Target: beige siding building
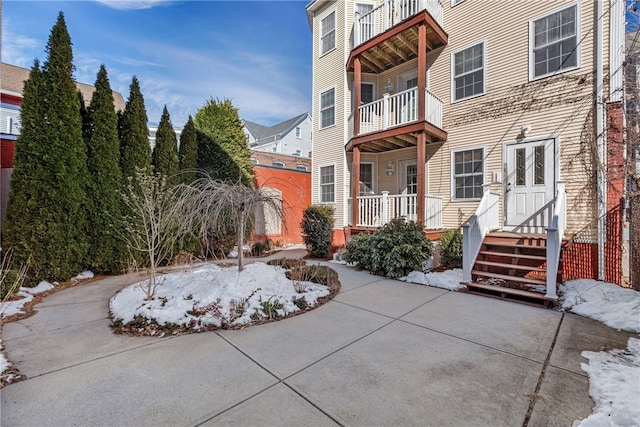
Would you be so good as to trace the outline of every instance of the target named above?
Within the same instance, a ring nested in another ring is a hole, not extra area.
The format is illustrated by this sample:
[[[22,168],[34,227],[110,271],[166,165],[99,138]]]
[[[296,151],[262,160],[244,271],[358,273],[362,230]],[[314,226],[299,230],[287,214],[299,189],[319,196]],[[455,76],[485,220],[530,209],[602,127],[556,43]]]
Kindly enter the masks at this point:
[[[498,231],[545,239],[548,228],[560,230],[560,242],[571,240],[601,246],[608,229],[603,219],[608,209],[606,179],[596,164],[606,164],[606,112],[609,103],[619,102],[620,71],[624,50],[624,2],[617,0],[554,0],[536,1],[424,0],[333,1],[313,0],[306,7],[313,35],[313,114],[312,202],[333,205],[336,219],[335,242],[339,245],[352,232],[376,228],[395,217],[424,221],[426,232],[465,227],[465,278],[470,280],[478,252],[487,249],[482,243],[488,233]],[[603,254],[598,254],[601,273],[604,266]],[[554,298],[555,290],[549,290],[546,295]]]

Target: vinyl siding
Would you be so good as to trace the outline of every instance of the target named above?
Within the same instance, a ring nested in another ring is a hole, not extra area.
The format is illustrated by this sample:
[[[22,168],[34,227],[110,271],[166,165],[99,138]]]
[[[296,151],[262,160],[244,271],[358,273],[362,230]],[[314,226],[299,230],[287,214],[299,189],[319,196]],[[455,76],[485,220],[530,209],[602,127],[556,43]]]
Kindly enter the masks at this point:
[[[540,0],[499,2],[475,0],[466,0],[452,8],[450,2],[444,2],[444,28],[449,36],[448,45],[429,54],[428,89],[444,102],[444,130],[448,132],[448,140],[443,144],[427,146],[427,193],[443,197],[443,226],[449,229],[467,221],[477,207],[478,201],[456,201],[451,199],[451,152],[471,147],[484,147],[486,156],[484,173],[485,183],[491,182],[492,172],[501,172],[505,177],[503,151],[506,144],[517,140],[522,125],[531,125],[532,130],[527,139],[557,135],[559,139],[559,178],[567,181],[568,234],[575,233],[595,224],[596,196],[590,152],[594,139],[595,47],[595,0]],[[340,1],[324,8],[314,20],[314,31],[318,31],[319,20],[330,10],[336,10],[337,45],[332,58],[318,58],[318,37],[314,36],[314,144],[313,161],[317,164],[336,163],[337,225],[341,229],[347,216],[345,200],[349,197],[349,164],[352,155],[343,153],[348,136],[348,118],[351,112],[351,90],[353,75],[344,72],[349,51],[354,1]],[[529,81],[529,22],[571,4],[577,4],[580,12],[579,49],[579,68]],[[485,42],[485,94],[451,103],[451,53],[480,42]],[[374,162],[374,192],[388,191],[393,195],[400,191],[399,161],[416,157],[415,147],[373,155],[362,154],[361,162]],[[336,127],[318,131],[318,92],[332,86],[336,86]],[[417,67],[416,59],[379,75],[363,75],[363,81],[374,82],[377,99],[381,97],[388,78],[394,82],[394,92],[398,92],[398,76]],[[609,51],[609,1],[605,1],[603,48],[606,76]],[[317,201],[317,169],[314,165],[313,201]],[[490,185],[492,191],[503,196],[502,182]],[[389,160],[394,163],[394,174],[388,177],[386,170]],[[344,44],[344,50],[340,48],[340,39]]]

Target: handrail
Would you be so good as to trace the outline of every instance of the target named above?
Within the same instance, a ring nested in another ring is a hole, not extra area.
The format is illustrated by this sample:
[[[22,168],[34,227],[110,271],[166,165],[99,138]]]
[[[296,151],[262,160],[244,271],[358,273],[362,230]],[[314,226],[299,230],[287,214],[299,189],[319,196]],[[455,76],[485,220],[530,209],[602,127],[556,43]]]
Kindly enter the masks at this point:
[[[566,225],[566,198],[565,181],[560,180],[556,182],[556,200],[553,215],[550,226],[546,230],[547,235],[546,252],[547,277],[546,278],[546,298],[558,299],[557,290],[557,275],[559,266],[562,240],[564,236]]]
[[[426,10],[439,25],[443,27],[444,8],[439,0],[384,0],[380,4],[369,11],[361,15],[357,11],[354,16],[353,33],[353,48],[386,31],[406,19],[415,15],[424,10]]]
[[[403,218],[414,221],[418,220],[417,215],[417,194],[398,194],[390,195],[388,191],[382,191],[380,195],[362,195],[357,197],[358,209],[358,217],[355,222],[355,226],[364,227],[379,227],[384,225],[394,218]],[[442,197],[430,195],[425,195],[425,218],[423,218],[424,227],[427,229],[438,229],[442,227]],[[349,206],[353,201],[349,198]],[[354,224],[351,217],[351,224]]]
[[[417,88],[413,87],[396,93],[392,95],[384,93],[383,97],[368,103],[359,105],[359,131],[358,135],[353,135],[353,112],[349,117],[349,137],[362,135],[414,122],[418,120],[418,96]],[[442,118],[443,102],[436,96],[427,90],[425,100],[426,106],[425,110],[426,120],[437,127],[442,128]]]
[[[483,195],[474,215],[471,217],[470,221],[462,226],[463,230],[463,282],[472,282],[472,277],[471,272],[474,264],[483,242],[485,236],[489,231],[499,228],[499,195],[490,192],[490,185],[483,185]]]

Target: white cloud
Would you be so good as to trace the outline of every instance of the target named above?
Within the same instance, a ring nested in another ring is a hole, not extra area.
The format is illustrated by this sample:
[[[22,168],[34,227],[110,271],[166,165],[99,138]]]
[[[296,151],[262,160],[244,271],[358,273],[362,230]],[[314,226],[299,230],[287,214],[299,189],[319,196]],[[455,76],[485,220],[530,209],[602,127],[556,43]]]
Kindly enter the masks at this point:
[[[132,10],[149,9],[158,6],[163,6],[168,5],[176,2],[173,0],[96,0],[97,2],[105,5],[114,9],[121,10]]]
[[[26,68],[31,68],[33,62],[39,55],[42,56],[44,52],[38,40],[14,33],[11,28],[11,23],[6,19],[2,26],[2,62]]]

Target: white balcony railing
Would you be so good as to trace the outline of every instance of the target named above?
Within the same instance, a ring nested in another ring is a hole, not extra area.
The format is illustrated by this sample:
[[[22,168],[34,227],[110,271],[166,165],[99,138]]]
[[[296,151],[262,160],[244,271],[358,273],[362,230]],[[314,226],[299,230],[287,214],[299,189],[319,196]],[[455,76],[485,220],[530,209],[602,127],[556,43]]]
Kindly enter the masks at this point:
[[[547,271],[546,284],[546,297],[556,299],[558,298],[557,291],[557,274],[559,266],[562,239],[563,239],[566,226],[566,202],[565,181],[556,181],[556,187],[557,193],[551,225],[546,230],[547,235],[546,258]]]
[[[471,282],[472,279],[471,272],[485,236],[488,232],[499,228],[499,219],[500,215],[499,208],[499,195],[489,192],[489,185],[485,185],[483,189],[483,196],[474,215],[473,215],[468,223],[463,225],[463,282]]]
[[[383,98],[377,100],[360,106],[359,135],[366,134],[414,122],[418,120],[418,88],[412,88],[392,95],[384,94]],[[427,90],[425,99],[426,105],[426,121],[442,129],[442,108],[443,104],[440,99]],[[353,114],[349,119],[349,138],[353,137]]]
[[[357,46],[369,40],[408,18],[413,16],[425,9],[439,25],[443,28],[443,7],[439,0],[384,0],[379,5],[363,15],[356,13],[354,19],[354,26],[353,30],[354,38],[353,47]]]
[[[359,227],[380,227],[384,225],[394,218],[403,218],[415,221],[417,220],[417,195],[413,194],[405,195],[390,195],[384,190],[381,195],[376,195],[360,196],[357,198],[358,208],[358,218],[356,224]],[[423,220],[425,229],[438,229],[442,227],[442,198],[437,196],[427,195],[425,198],[425,217]],[[350,198],[349,203],[349,222],[353,224],[351,216],[351,205],[352,201]]]

